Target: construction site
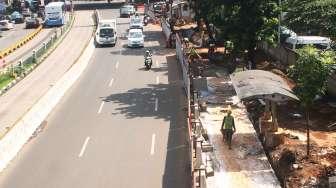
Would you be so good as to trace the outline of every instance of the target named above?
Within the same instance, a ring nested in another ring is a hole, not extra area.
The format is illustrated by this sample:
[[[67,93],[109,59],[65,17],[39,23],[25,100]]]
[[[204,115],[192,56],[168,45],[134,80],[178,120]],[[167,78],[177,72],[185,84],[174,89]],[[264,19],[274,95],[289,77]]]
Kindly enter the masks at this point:
[[[207,27],[202,20],[195,21],[186,15],[183,2],[175,5],[172,14],[173,18],[161,19],[161,24],[163,32],[166,37],[166,47],[175,48],[183,76],[185,92],[189,100],[189,117],[193,154],[193,179],[196,187],[312,187],[336,187],[336,148],[335,144],[336,134],[336,98],[332,91],[335,78],[335,73],[329,79],[329,91],[327,95],[318,97],[310,111],[310,119],[307,120],[305,112],[293,90],[297,84],[287,76],[287,70],[290,66],[271,54],[269,49],[260,44],[254,57],[254,65],[244,57],[248,54],[239,54],[238,58],[231,50],[229,43],[210,43],[214,31],[211,27]],[[232,139],[232,151],[227,147],[220,130],[224,116],[231,110],[236,122],[236,129]],[[309,148],[307,144],[307,136],[309,136]]]

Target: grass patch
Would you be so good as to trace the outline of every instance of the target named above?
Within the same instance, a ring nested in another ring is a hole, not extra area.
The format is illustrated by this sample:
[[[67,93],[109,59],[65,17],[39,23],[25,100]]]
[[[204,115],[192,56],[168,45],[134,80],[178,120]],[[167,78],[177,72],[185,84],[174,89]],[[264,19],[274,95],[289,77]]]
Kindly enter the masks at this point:
[[[0,89],[4,88],[6,86],[13,80],[14,80],[14,77],[10,76],[12,75],[6,74],[2,74],[4,75],[0,75]]]

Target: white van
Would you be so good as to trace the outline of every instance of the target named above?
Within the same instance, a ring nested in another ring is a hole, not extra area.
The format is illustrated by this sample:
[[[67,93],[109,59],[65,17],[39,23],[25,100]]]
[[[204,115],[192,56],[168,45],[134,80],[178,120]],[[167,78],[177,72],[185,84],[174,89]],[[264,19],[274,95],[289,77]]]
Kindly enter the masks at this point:
[[[98,46],[107,45],[115,45],[117,41],[117,31],[116,24],[117,26],[116,19],[106,19],[104,20],[100,20],[95,34],[95,41]]]
[[[288,37],[285,41],[285,46],[293,50],[302,48],[303,47],[306,45],[312,45],[317,48],[322,50],[329,49],[331,46],[331,39],[326,37],[316,36],[290,36],[292,37]]]

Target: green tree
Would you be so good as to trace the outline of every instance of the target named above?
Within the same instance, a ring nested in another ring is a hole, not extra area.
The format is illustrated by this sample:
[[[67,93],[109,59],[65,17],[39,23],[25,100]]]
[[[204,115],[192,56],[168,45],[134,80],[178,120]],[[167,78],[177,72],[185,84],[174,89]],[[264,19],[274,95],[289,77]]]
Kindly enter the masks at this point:
[[[336,38],[336,0],[288,0],[284,5],[285,10],[287,13],[284,20],[287,25],[297,33],[308,34],[321,35],[325,35]]]
[[[324,95],[327,88],[327,79],[331,72],[331,67],[335,62],[335,56],[333,52],[322,52],[311,46],[308,46],[304,48],[297,51],[299,55],[296,64],[290,67],[288,72],[290,77],[296,82],[296,86],[294,89],[294,91],[300,100],[301,104],[305,111],[306,122],[307,136],[307,156],[309,156],[310,141],[309,126],[310,119],[309,116],[311,106],[312,106],[317,95]]]
[[[234,50],[233,48],[233,53],[240,54],[248,50],[248,58],[253,61],[256,46],[258,41],[265,41],[271,44],[275,44],[278,36],[277,31],[279,10],[280,10],[275,0],[239,0],[235,1],[225,0],[215,0],[211,1],[205,0],[198,0],[196,4],[196,18],[204,18],[207,23],[212,23],[221,31],[218,38],[222,41],[229,41],[233,42]]]

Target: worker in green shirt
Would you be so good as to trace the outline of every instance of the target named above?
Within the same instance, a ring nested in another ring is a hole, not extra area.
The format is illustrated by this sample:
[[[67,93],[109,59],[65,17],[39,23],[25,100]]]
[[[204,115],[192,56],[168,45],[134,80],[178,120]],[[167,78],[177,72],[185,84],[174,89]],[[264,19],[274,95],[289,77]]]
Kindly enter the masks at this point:
[[[234,117],[230,114],[233,113],[229,110],[223,120],[221,128],[221,131],[223,135],[223,140],[225,139],[229,147],[229,149],[233,149],[231,147],[232,136],[233,134],[236,130],[235,126]]]

